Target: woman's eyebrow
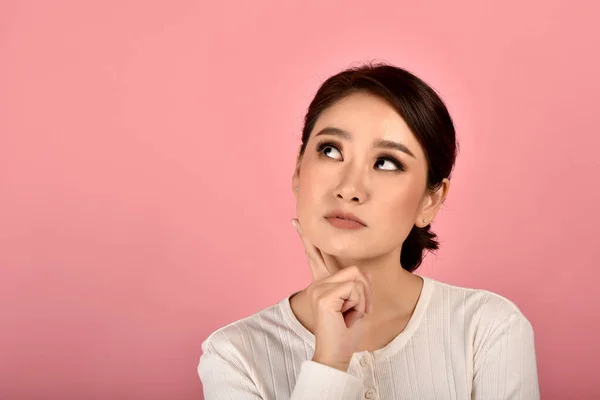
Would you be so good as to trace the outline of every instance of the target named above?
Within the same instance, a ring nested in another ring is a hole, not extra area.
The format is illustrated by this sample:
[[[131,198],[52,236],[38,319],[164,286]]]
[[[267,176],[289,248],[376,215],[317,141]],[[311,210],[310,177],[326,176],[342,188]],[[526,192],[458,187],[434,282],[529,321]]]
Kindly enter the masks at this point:
[[[416,159],[414,155],[406,146],[401,143],[388,140],[382,140],[380,139],[375,141],[374,147],[379,148],[391,149],[400,151],[407,154],[412,157]],[[325,127],[318,132],[315,136],[324,135],[326,134],[340,137],[347,140],[352,140],[352,136],[349,132],[339,128],[331,127]]]

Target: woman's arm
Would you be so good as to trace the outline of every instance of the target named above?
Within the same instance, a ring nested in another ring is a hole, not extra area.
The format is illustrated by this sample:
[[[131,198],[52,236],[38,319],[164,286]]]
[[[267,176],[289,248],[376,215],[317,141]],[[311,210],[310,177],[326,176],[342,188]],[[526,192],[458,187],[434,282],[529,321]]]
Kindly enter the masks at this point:
[[[226,349],[217,351],[213,345],[206,342],[202,345],[203,351],[198,368],[198,372],[203,388],[205,400],[271,400],[263,398],[255,383],[241,365],[228,357]],[[307,359],[302,364],[294,389],[289,400],[340,400],[355,399],[362,389],[362,379],[334,368]]]
[[[205,400],[240,400],[244,399],[253,400],[265,400],[260,394],[255,384],[249,376],[245,373],[243,369],[231,362],[224,359],[207,343],[202,344],[203,351],[198,367],[198,373],[202,383]]]
[[[479,350],[475,353],[472,399],[491,399],[506,400],[510,399],[535,400],[540,398],[534,340],[534,333],[531,323],[518,311],[510,315],[506,320],[501,322],[492,330]]]

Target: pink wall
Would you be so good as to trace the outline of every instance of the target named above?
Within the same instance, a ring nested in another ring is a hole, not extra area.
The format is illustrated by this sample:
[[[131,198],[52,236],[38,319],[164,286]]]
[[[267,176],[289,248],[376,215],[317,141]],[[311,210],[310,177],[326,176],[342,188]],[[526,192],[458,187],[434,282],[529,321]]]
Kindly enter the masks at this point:
[[[104,2],[19,0],[0,3],[0,399],[201,399],[196,369],[202,341],[212,330],[267,306],[310,282],[300,242],[288,221],[295,213],[290,181],[303,113],[320,81],[355,61],[378,58],[412,69],[441,91],[455,119],[462,146],[449,199],[434,225],[443,242],[438,257],[430,257],[420,273],[451,283],[493,290],[515,301],[535,326],[541,388],[543,399],[589,399],[600,396],[598,376],[600,313],[598,256],[599,218],[600,35],[597,3],[565,0],[484,2],[480,1],[372,2],[281,2],[116,1]]]

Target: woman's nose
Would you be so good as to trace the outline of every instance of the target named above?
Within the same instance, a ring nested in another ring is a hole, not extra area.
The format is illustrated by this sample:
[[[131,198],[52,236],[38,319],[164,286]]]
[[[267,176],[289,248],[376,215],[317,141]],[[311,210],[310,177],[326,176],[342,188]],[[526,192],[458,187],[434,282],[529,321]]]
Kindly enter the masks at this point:
[[[364,180],[364,178],[359,176],[349,176],[340,183],[336,189],[335,193],[337,198],[343,200],[355,202],[362,203],[366,200],[367,195]]]

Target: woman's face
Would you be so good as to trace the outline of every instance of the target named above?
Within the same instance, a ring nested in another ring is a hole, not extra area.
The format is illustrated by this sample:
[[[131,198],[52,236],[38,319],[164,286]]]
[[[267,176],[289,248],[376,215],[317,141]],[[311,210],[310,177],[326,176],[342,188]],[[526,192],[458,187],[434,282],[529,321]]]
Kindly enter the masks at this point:
[[[304,153],[297,165],[292,184],[297,201],[297,217],[304,233],[313,244],[326,253],[342,259],[351,260],[371,259],[395,251],[400,252],[402,244],[415,224],[421,227],[425,226],[421,219],[427,218],[427,224],[433,219],[447,190],[436,196],[426,192],[427,165],[423,150],[401,116],[384,100],[368,93],[358,92],[341,99],[320,115],[311,134]],[[325,216],[334,211],[350,212],[364,222],[365,226],[358,229],[341,229],[330,222]]]

